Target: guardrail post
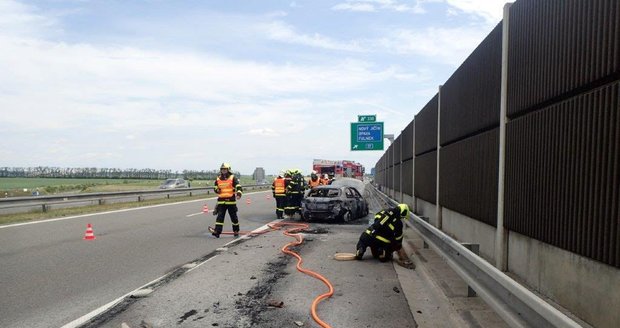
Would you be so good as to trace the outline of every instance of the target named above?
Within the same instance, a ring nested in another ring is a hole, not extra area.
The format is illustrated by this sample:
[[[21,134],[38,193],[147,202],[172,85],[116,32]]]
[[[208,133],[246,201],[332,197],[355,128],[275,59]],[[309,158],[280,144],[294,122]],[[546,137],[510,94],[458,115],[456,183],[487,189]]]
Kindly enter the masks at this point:
[[[461,243],[463,246],[472,252],[477,255],[479,255],[479,244],[467,243]],[[468,285],[468,290],[467,297],[474,297],[477,295],[474,289],[473,289],[469,286]]]
[[[138,202],[141,202],[142,201],[142,197],[140,196],[138,196]]]
[[[98,199],[98,205],[103,205],[105,202],[103,199]]]
[[[420,216],[420,218],[424,221],[428,223],[430,223],[429,221],[429,217],[424,216]],[[428,250],[429,246],[426,242],[427,241],[423,241],[423,248]]]
[[[192,196],[192,192],[190,190],[189,195],[191,198]]]
[[[170,194],[167,194],[167,199],[170,199]]]
[[[48,208],[49,207],[45,204],[42,204],[42,212],[47,212]]]

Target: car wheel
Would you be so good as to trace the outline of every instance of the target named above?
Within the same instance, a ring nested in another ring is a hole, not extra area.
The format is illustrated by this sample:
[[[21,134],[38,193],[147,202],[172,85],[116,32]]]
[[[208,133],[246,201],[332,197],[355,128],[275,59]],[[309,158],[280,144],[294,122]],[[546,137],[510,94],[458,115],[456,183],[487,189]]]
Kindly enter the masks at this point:
[[[352,221],[352,215],[351,211],[347,211],[343,216],[343,220],[345,223],[348,222]]]

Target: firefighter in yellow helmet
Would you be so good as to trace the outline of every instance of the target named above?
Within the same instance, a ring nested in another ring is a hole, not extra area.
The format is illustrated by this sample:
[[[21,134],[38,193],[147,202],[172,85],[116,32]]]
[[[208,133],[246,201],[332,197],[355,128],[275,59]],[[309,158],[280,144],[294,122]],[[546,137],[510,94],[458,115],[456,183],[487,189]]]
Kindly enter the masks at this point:
[[[367,247],[370,247],[373,256],[383,262],[391,260],[393,256],[393,252],[398,252],[399,258],[399,264],[410,267],[414,265],[409,259],[402,247],[403,231],[403,220],[409,218],[409,209],[407,204],[400,204],[395,207],[378,212],[375,216],[374,221],[361,235],[357,244],[356,260],[362,260],[364,254]]]
[[[241,198],[242,194],[242,188],[237,177],[232,174],[230,164],[226,163],[222,163],[220,170],[220,174],[215,181],[215,191],[218,195],[217,204],[217,215],[215,228],[212,234],[218,239],[222,231],[226,212],[228,211],[232,224],[234,235],[236,237],[238,236],[240,228],[238,220],[237,211],[236,200]]]
[[[304,196],[305,185],[305,181],[299,169],[292,169],[287,172],[290,177],[290,181],[286,185],[286,193],[287,197],[285,211],[287,218],[291,219],[297,211],[302,217],[302,213],[301,202]]]

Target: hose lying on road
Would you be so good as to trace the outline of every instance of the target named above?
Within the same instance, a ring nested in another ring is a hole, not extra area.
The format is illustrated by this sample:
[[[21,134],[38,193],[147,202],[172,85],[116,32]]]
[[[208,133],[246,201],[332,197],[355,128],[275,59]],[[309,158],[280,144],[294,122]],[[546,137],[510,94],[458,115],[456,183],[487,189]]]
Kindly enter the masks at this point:
[[[288,248],[290,247],[299,245],[303,243],[303,236],[299,233],[309,228],[309,225],[305,223],[280,222],[267,225],[271,229],[266,229],[254,232],[243,231],[238,233],[244,235],[260,235],[271,231],[283,229],[285,226],[291,226],[282,232],[284,235],[295,238],[296,240],[285,245],[281,249],[281,251],[298,259],[296,267],[297,270],[321,281],[329,288],[329,291],[316,297],[312,303],[311,308],[311,315],[314,321],[322,327],[327,328],[331,328],[331,326],[319,318],[316,309],[319,303],[324,299],[331,297],[335,291],[329,280],[320,274],[311,270],[302,267],[303,260],[301,256]],[[235,233],[231,231],[227,231],[220,234],[231,235]],[[211,231],[214,229],[209,226],[209,230]]]

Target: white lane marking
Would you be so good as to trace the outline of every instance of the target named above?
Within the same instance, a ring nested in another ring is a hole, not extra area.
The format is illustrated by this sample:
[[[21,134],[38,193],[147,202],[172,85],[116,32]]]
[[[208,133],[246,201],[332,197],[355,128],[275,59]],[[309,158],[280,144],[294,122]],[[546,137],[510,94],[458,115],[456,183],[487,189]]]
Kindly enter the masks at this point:
[[[93,216],[109,214],[117,213],[147,209],[160,207],[199,202],[211,200],[216,198],[208,198],[206,199],[202,199],[186,201],[166,204],[153,205],[141,207],[125,209],[95,213],[73,216],[43,220],[29,222],[19,223],[7,225],[0,225],[0,229],[16,227],[35,224],[46,223],[67,220],[86,217]],[[259,192],[254,192],[249,194],[266,192],[268,191],[261,191]]]
[[[89,321],[98,315],[106,311],[122,301],[122,300],[136,292],[167,277],[170,274],[166,274],[142,286],[137,288],[118,298],[100,307],[77,319],[67,324],[62,326],[61,328],[75,328],[80,326]],[[199,265],[201,265],[218,256],[216,255],[204,261]],[[185,272],[192,271],[189,270]]]
[[[255,233],[269,228],[269,225],[278,222],[283,221],[281,220],[275,220],[273,221],[268,223],[258,228],[251,231],[253,233]],[[231,244],[235,243],[242,239],[247,239],[250,237],[246,236],[243,236],[239,238],[231,241],[222,246],[222,247],[226,247]],[[187,272],[189,272],[197,268],[207,262],[208,260],[203,262],[188,270]]]
[[[93,318],[111,308],[122,301],[124,299],[137,291],[146,287],[163,279],[169,275],[164,275],[140,287],[135,289],[124,295],[100,307],[77,319],[69,323],[62,326],[61,328],[75,328],[80,326],[89,321]],[[268,229],[270,224],[282,221],[283,220],[275,220],[252,231],[253,233]],[[218,256],[216,255],[191,268],[184,273],[188,273],[199,267]],[[233,243],[238,242],[238,238],[224,245],[225,247]],[[249,238],[246,236],[244,236],[240,238]]]
[[[197,212],[199,213],[195,213],[187,215],[186,216],[186,217],[190,217],[203,214],[203,212]]]

